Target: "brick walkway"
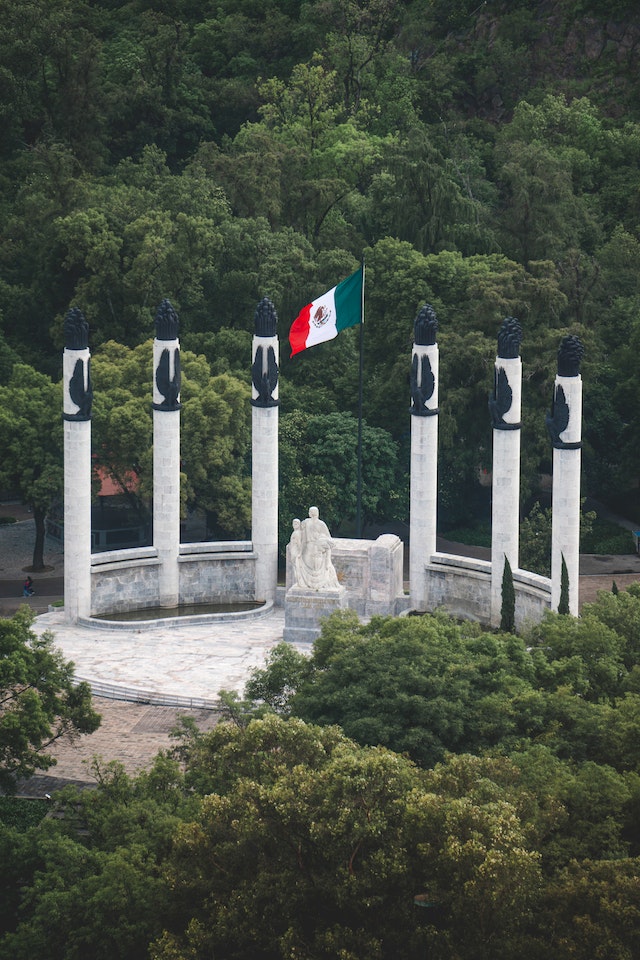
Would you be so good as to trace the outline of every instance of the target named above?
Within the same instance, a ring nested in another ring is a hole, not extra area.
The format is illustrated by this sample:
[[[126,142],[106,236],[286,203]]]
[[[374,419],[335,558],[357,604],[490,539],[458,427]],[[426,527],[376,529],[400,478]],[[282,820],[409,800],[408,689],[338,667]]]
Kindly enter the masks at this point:
[[[94,697],[94,707],[102,715],[102,724],[96,732],[89,736],[81,737],[75,744],[56,743],[47,752],[58,761],[46,774],[39,774],[22,783],[18,792],[20,796],[42,798],[69,783],[94,787],[97,775],[91,770],[94,757],[98,757],[101,767],[114,760],[122,763],[127,773],[134,774],[149,767],[159,751],[173,747],[176,742],[169,734],[179,723],[179,716],[191,717],[202,731],[212,729],[219,716],[213,711],[179,709],[171,707],[160,707]]]

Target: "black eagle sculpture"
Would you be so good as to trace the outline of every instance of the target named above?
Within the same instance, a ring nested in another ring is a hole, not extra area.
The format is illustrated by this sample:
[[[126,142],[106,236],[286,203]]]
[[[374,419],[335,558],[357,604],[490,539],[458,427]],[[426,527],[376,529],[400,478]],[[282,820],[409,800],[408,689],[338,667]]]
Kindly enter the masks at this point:
[[[546,415],[546,422],[547,428],[553,447],[560,449],[564,449],[567,445],[560,439],[560,434],[566,430],[569,424],[570,416],[570,411],[562,385],[558,385],[556,389],[551,412]]]
[[[410,377],[410,387],[412,402],[410,410],[411,414],[419,416],[432,415],[438,411],[426,408],[425,404],[433,395],[435,388],[435,379],[428,356],[424,355],[419,359],[418,355],[414,353]],[[418,371],[420,367],[420,379],[418,379]]]
[[[581,441],[565,442],[560,439],[560,434],[566,430],[570,421],[570,410],[563,387],[560,383],[555,390],[551,411],[546,417],[547,428],[553,447],[557,449],[576,449],[581,447]],[[557,367],[559,377],[573,378],[580,376],[580,366],[584,353],[584,348],[582,343],[576,335],[568,335],[562,339],[558,350]]]
[[[154,409],[166,411],[174,411],[180,408],[179,398],[181,385],[180,356],[179,351],[175,350],[175,364],[173,377],[170,376],[170,349],[163,349],[156,369],[155,380],[159,392],[164,400],[159,404],[154,404]]]
[[[507,374],[504,368],[500,367],[495,370],[494,381],[494,390],[493,394],[489,396],[489,409],[491,416],[493,427],[498,429],[505,426],[511,427],[511,424],[505,424],[504,415],[511,409],[513,397],[513,392],[509,382]]]
[[[277,406],[280,402],[273,397],[273,393],[278,383],[278,367],[273,346],[267,347],[266,372],[264,368],[264,347],[260,345],[257,349],[252,367],[252,381],[258,396],[251,401],[252,405],[262,407],[268,407]]]
[[[78,421],[85,421],[91,419],[91,414],[93,395],[90,373],[89,360],[87,364],[88,371],[87,386],[85,389],[84,366],[83,359],[78,359],[75,364],[73,373],[70,378],[69,383],[69,396],[71,400],[79,409],[75,414],[65,414],[63,419]]]

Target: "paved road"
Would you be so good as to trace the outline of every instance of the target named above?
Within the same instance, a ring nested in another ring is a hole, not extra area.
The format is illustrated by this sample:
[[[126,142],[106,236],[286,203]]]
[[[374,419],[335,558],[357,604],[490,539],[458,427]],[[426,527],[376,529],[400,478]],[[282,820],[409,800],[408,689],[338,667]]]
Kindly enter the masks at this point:
[[[52,577],[45,580],[36,579],[37,575],[33,573],[34,585],[37,591],[33,597],[23,598],[22,589],[24,580],[0,580],[0,617],[12,616],[19,607],[26,604],[37,614],[46,613],[51,605],[63,599],[63,577]]]
[[[0,526],[0,616],[10,616],[25,602],[37,613],[46,613],[50,604],[63,598],[64,557],[61,545],[49,538],[45,542],[44,558],[46,567],[45,571],[36,573],[31,571],[35,538],[35,524],[28,509],[21,504],[9,503],[0,503],[0,518],[12,517],[16,522]],[[22,588],[27,572],[33,577],[36,593],[34,597],[27,599],[23,597]]]

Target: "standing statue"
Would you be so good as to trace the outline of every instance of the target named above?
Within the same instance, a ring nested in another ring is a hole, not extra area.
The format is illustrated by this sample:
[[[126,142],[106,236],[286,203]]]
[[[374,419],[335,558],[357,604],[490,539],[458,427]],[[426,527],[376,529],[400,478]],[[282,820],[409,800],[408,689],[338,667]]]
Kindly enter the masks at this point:
[[[290,541],[290,555],[296,586],[315,591],[338,589],[340,585],[331,558],[332,539],[327,526],[319,517],[318,507],[312,506],[309,510],[309,516],[302,523],[297,519],[293,521],[293,531]]]
[[[301,522],[299,518],[295,518],[292,522],[293,531],[289,542],[290,554],[290,560],[293,570],[293,584],[300,583],[301,578],[300,567],[300,562],[302,554],[302,539]]]

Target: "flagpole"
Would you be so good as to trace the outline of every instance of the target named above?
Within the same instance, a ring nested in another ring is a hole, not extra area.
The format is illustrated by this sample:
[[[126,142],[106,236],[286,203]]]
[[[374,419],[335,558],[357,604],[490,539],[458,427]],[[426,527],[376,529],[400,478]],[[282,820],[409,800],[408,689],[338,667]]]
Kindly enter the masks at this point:
[[[357,487],[356,510],[356,538],[360,540],[362,532],[362,524],[361,520],[362,508],[362,437],[363,401],[363,345],[365,310],[365,259],[363,253],[362,260],[362,281],[359,356],[359,382],[358,405],[358,427],[357,450]]]

